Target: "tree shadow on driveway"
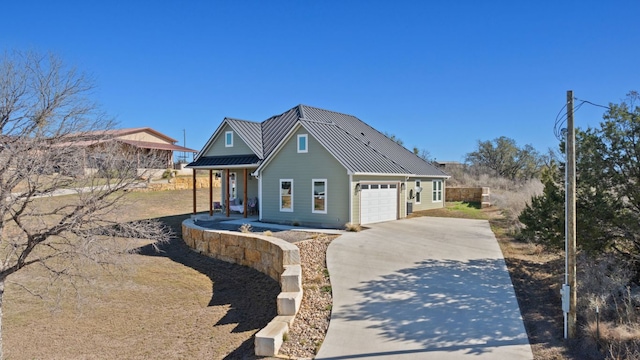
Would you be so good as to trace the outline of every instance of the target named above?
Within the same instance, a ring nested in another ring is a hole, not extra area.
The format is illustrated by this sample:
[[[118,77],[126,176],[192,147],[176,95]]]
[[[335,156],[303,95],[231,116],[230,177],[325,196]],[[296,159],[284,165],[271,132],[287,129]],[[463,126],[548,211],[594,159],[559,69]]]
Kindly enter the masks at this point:
[[[466,261],[444,260],[427,260],[416,263],[413,267],[400,270],[377,279],[365,282],[353,289],[362,300],[332,315],[332,319],[339,318],[349,321],[367,321],[367,328],[375,329],[380,336],[391,341],[408,341],[421,344],[423,351],[453,351],[464,350],[470,354],[482,354],[494,347],[529,344],[508,272],[502,259],[479,259]]]

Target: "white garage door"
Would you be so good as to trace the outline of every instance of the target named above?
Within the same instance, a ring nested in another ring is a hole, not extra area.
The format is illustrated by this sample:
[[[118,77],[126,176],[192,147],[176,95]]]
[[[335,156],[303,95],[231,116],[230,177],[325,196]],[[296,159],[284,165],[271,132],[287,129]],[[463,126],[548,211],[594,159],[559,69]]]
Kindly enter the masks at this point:
[[[397,220],[397,208],[398,200],[397,184],[361,184],[361,224],[366,224],[393,220]]]

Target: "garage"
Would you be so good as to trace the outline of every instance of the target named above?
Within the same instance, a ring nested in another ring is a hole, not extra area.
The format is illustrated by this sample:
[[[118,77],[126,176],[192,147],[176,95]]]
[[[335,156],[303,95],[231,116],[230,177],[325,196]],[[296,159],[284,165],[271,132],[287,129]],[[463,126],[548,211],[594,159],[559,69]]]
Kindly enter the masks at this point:
[[[387,183],[370,183],[361,185],[361,224],[368,224],[398,219],[398,185],[395,183],[391,184]]]

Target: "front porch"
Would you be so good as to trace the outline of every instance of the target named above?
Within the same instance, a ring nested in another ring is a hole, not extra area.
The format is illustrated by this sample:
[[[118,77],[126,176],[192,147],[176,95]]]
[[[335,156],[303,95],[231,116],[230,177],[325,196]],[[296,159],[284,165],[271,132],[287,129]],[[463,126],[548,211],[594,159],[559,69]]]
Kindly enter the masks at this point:
[[[227,218],[231,218],[234,212],[240,213],[240,216],[246,219],[251,215],[258,215],[260,212],[259,205],[260,201],[259,197],[258,182],[256,178],[250,175],[258,166],[258,158],[254,155],[213,156],[203,157],[192,163],[187,166],[193,170],[193,181],[195,186],[197,171],[208,171],[209,181],[209,211],[208,215],[212,217],[217,211],[222,212]],[[214,175],[216,179],[222,178],[220,190],[221,191],[220,202],[213,202],[213,187],[212,187]],[[197,200],[195,187],[194,185],[193,198],[193,214],[197,214]]]

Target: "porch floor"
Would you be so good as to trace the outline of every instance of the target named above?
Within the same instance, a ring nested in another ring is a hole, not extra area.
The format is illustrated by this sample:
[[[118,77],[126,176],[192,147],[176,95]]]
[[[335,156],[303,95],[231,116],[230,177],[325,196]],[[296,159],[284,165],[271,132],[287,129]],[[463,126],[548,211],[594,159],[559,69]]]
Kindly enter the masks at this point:
[[[283,231],[295,231],[310,232],[330,234],[334,234],[338,235],[344,233],[344,230],[332,229],[318,229],[299,226],[292,226],[280,224],[261,222],[257,215],[249,216],[245,219],[242,214],[232,213],[228,218],[225,214],[215,213],[210,217],[208,212],[191,215],[196,225],[207,228],[212,229],[234,231],[238,231],[243,224],[250,224],[252,232],[263,232],[268,230],[276,232]]]

